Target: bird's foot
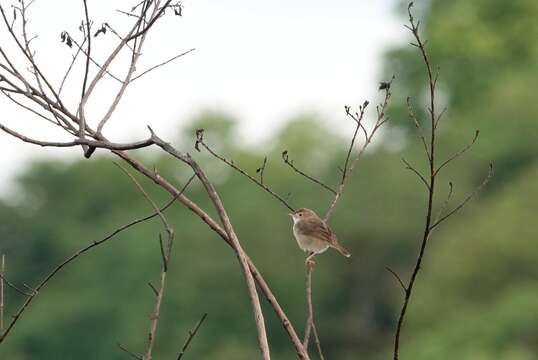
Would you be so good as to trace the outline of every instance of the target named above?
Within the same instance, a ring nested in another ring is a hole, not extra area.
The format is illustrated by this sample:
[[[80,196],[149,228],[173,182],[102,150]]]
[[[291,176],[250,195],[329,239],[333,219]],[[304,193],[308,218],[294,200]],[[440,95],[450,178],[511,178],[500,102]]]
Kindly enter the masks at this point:
[[[316,264],[315,263],[314,259],[313,259],[316,254],[315,253],[311,253],[306,259],[305,264],[307,267],[311,267]]]

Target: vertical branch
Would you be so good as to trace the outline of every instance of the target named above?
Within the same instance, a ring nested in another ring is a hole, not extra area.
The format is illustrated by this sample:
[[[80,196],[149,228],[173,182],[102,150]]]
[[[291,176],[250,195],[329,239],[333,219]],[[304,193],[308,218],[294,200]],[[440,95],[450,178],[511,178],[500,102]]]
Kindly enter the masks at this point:
[[[307,313],[307,317],[304,337],[303,346],[307,352],[309,345],[309,340],[312,334],[314,335],[314,339],[320,360],[324,360],[324,356],[322,351],[321,346],[314,319],[313,311],[312,294],[312,272],[314,263],[312,259],[311,261],[310,255],[306,262],[306,293]]]
[[[197,333],[197,332],[206,318],[207,317],[207,313],[205,313],[198,322],[194,329],[195,330],[189,330],[189,335],[184,344],[181,350],[178,355],[177,360],[181,360],[192,340]]]
[[[313,321],[313,317],[312,294],[312,268],[313,268],[312,264],[307,262],[306,265],[306,292],[307,314],[307,318],[306,323],[303,343],[303,347],[308,351],[309,339],[310,339],[311,329]]]
[[[416,42],[411,44],[419,50],[422,60],[426,70],[429,90],[429,105],[428,109],[430,126],[429,143],[421,132],[421,128],[408,102],[411,116],[419,132],[428,159],[429,171],[428,176],[424,176],[416,169],[404,160],[408,168],[418,175],[427,188],[428,196],[424,227],[419,251],[407,287],[395,271],[389,270],[398,280],[404,291],[404,298],[398,319],[394,341],[394,348],[393,359],[398,360],[399,356],[401,332],[416,280],[420,270],[431,233],[439,224],[463,208],[466,203],[477,194],[480,189],[487,184],[493,175],[493,164],[490,165],[488,174],[479,186],[460,203],[442,217],[442,215],[450,200],[453,190],[453,186],[450,182],[448,196],[440,208],[437,217],[433,219],[435,188],[436,190],[436,178],[441,169],[470,149],[477,139],[479,133],[477,129],[471,142],[461,150],[450,157],[436,167],[436,133],[437,125],[444,111],[437,115],[435,105],[435,91],[437,80],[437,74],[433,75],[431,64],[425,46],[419,34],[419,22],[415,22],[411,10],[413,3],[408,4],[409,26],[406,26],[411,32]]]
[[[3,332],[4,326],[4,288],[5,266],[5,254],[2,254],[1,258],[0,271],[0,324],[0,333]]]
[[[138,189],[154,210],[160,219],[165,229],[168,236],[166,246],[163,243],[162,237],[159,233],[159,240],[162,258],[162,267],[159,280],[159,287],[156,289],[152,287],[155,292],[155,299],[154,308],[151,316],[150,329],[148,336],[148,342],[144,360],[152,360],[152,351],[154,346],[156,333],[160,316],[160,310],[164,294],[167,273],[169,261],[171,255],[174,236],[174,232],[167,219],[157,205],[151,198],[134,176],[120,165],[116,164],[133,182]]]
[[[385,113],[390,98],[392,94],[390,89],[395,76],[393,76],[390,81],[382,83],[379,89],[384,91],[384,99],[382,103],[376,107],[377,111],[377,117],[373,129],[368,133],[365,128],[363,123],[366,107],[370,104],[367,100],[359,108],[359,112],[352,114],[348,106],[345,107],[346,113],[349,116],[356,122],[356,126],[348,151],[345,161],[341,179],[338,189],[329,206],[323,220],[327,222],[343,192],[348,179],[351,175],[357,163],[362,157],[369,144],[370,144],[375,134],[379,129],[387,120]],[[362,130],[364,134],[364,142],[353,159],[352,160],[351,156],[359,130]]]
[[[90,22],[88,8],[87,4],[87,0],[83,0],[84,9],[86,22],[85,39],[83,40],[87,40],[87,50],[85,66],[84,75],[81,93],[81,104],[85,97],[87,85],[89,70],[91,55],[91,43]],[[83,106],[81,107],[79,113],[79,133],[78,131],[79,138],[83,139],[85,137],[86,125],[85,115]],[[89,151],[87,146],[83,145],[82,148],[85,154]]]
[[[394,360],[399,360],[399,349],[401,332],[416,279],[420,269],[431,231],[430,225],[432,220],[433,204],[435,189],[436,172],[435,171],[436,129],[435,125],[436,121],[435,102],[435,80],[433,77],[430,62],[422,40],[418,32],[419,24],[416,24],[412,15],[411,10],[413,3],[408,4],[408,13],[410,26],[408,27],[416,41],[415,45],[419,50],[428,75],[429,95],[429,110],[431,127],[430,128],[430,138],[429,147],[425,150],[428,154],[429,171],[428,194],[427,207],[423,235],[418,256],[408,284],[405,288],[403,304],[401,308],[397,324],[394,342],[394,352],[393,356]]]
[[[238,258],[245,280],[252,307],[257,328],[259,346],[264,360],[270,360],[270,354],[266,331],[264,318],[254,280],[249,264],[249,260],[242,247],[232,225],[221,199],[216,190],[196,161],[188,154],[179,153],[171,144],[167,143],[158,137],[152,132],[152,137],[156,144],[171,155],[190,166],[204,187],[218,214],[228,239]]]

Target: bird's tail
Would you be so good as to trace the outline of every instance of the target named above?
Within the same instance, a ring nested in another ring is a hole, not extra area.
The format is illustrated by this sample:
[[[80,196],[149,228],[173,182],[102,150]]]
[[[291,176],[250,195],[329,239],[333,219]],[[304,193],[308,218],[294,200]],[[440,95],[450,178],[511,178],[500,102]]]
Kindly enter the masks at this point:
[[[351,254],[342,246],[337,242],[335,242],[330,245],[344,256],[347,258],[351,257]]]

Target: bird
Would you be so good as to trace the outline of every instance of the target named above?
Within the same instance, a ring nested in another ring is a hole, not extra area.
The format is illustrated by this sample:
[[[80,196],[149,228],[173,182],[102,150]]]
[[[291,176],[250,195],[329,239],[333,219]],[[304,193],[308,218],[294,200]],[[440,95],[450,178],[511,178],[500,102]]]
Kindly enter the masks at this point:
[[[312,210],[307,208],[301,208],[289,214],[293,220],[293,233],[298,244],[301,249],[309,253],[309,255],[306,260],[307,265],[314,263],[312,259],[317,254],[323,253],[325,251],[330,247],[334,248],[344,256],[348,258],[352,255],[342,246],[338,243],[336,235],[331,230],[327,224]]]

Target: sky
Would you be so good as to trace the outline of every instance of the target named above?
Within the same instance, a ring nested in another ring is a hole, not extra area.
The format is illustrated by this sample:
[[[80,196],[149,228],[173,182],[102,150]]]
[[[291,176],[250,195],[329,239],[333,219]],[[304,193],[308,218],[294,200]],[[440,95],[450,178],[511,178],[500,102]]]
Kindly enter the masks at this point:
[[[204,0],[184,0],[183,17],[164,17],[148,37],[137,71],[142,71],[179,53],[194,48],[191,53],[166,66],[152,72],[133,83],[104,131],[109,139],[119,142],[146,138],[148,124],[162,137],[169,140],[198,113],[204,110],[225,111],[238,119],[242,141],[255,144],[268,138],[293,116],[307,112],[316,114],[339,132],[349,131],[353,125],[345,120],[344,105],[359,105],[366,99],[375,100],[384,50],[405,40],[404,20],[395,14],[395,0],[362,1],[356,0],[295,0],[266,2],[247,0],[214,1]],[[53,10],[50,1],[37,0],[29,11],[29,33],[39,35],[32,43],[38,64],[49,76],[52,84],[59,84],[70,61],[73,50],[60,43],[60,33],[66,29],[74,38],[80,37],[78,27],[83,16],[82,1],[55,0]],[[0,156],[0,194],[9,193],[15,176],[35,160],[49,157],[75,159],[82,155],[79,148],[60,149],[36,147],[0,132],[0,146],[3,150]],[[71,140],[31,114],[14,106],[5,98],[0,98],[0,123],[40,140]],[[120,2],[88,1],[90,15],[96,29],[105,21],[120,31],[126,28],[132,20],[116,11]],[[108,78],[96,91],[88,106],[87,115],[89,123],[97,123],[109,106],[118,84]],[[77,64],[62,92],[73,110],[80,95],[80,78],[83,64]],[[103,59],[117,40],[109,33],[94,39],[92,48],[96,60]],[[16,51],[4,28],[0,32],[0,45],[12,52]],[[111,69],[120,76],[125,68],[125,58],[121,58]],[[130,5],[119,8],[128,11]]]

